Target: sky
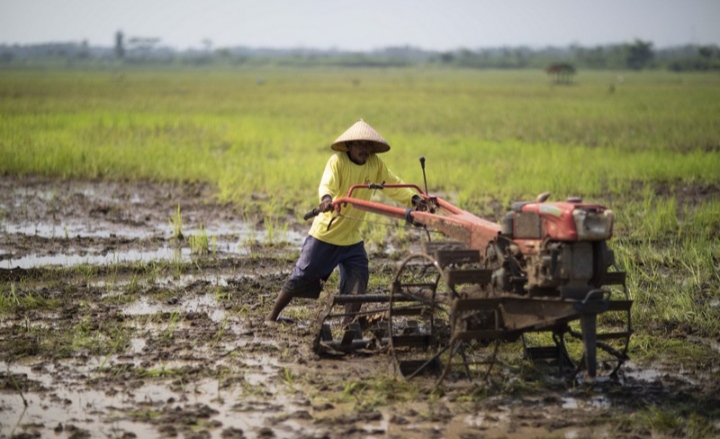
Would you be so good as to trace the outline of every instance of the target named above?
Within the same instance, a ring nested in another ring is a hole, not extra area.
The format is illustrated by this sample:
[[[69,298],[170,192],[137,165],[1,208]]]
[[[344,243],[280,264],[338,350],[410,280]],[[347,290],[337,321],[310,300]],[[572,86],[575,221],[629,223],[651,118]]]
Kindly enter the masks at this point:
[[[0,0],[0,45],[87,41],[92,46],[114,46],[116,32],[121,31],[126,37],[160,38],[160,46],[169,46],[180,50],[207,47],[218,48],[239,46],[273,48],[306,48],[368,51],[393,46],[411,46],[428,50],[446,50],[525,46],[533,48],[552,46],[564,47],[572,44],[588,47],[629,42],[639,39],[652,42],[655,48],[678,46],[687,44],[720,45],[720,0],[293,0]]]

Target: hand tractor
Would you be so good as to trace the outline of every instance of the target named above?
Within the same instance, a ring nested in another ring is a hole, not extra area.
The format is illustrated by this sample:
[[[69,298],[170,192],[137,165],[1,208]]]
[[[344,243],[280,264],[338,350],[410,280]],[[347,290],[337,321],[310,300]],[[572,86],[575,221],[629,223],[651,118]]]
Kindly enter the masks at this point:
[[[485,220],[427,192],[414,184],[386,185],[381,183],[354,185],[347,194],[333,202],[334,215],[342,215],[345,205],[387,217],[404,220],[414,226],[441,233],[443,241],[424,241],[419,252],[408,255],[398,262],[389,291],[383,294],[335,295],[322,311],[316,324],[317,332],[313,347],[317,354],[388,351],[398,372],[408,379],[425,372],[434,372],[441,382],[451,374],[487,378],[493,365],[499,361],[499,348],[505,343],[521,341],[525,359],[557,365],[561,376],[577,377],[580,372],[590,381],[599,376],[615,377],[621,365],[628,359],[627,352],[632,331],[630,310],[632,302],[625,284],[626,274],[615,268],[613,251],[606,245],[612,234],[614,216],[610,209],[575,198],[557,202],[548,202],[549,193],[543,193],[533,201],[514,202],[499,224]],[[381,190],[387,187],[412,187],[423,197],[422,209],[406,209],[353,197],[359,190]],[[311,210],[306,218],[319,213]],[[425,174],[424,157],[420,161]]]

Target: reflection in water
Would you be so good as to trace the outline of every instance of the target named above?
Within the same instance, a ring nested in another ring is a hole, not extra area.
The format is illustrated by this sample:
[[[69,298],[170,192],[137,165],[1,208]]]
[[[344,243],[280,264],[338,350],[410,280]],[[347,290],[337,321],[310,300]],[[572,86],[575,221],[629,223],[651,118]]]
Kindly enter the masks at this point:
[[[146,251],[130,250],[123,252],[111,253],[104,255],[87,255],[59,254],[47,256],[37,256],[33,255],[27,256],[17,259],[6,259],[0,263],[0,268],[13,268],[18,267],[26,269],[28,268],[48,266],[66,266],[64,267],[79,265],[105,265],[121,263],[144,262],[149,262],[159,260],[172,260],[185,262],[190,261],[191,252],[189,248],[183,249],[164,247],[154,251]]]
[[[143,297],[122,309],[122,313],[126,315],[150,315],[158,313],[186,312],[202,313],[206,313],[211,320],[217,323],[222,322],[226,317],[227,313],[219,303],[214,295],[210,294],[206,294],[186,298],[174,305],[163,304],[149,301],[147,297]]]
[[[78,251],[93,251],[89,248],[76,249],[69,241],[67,252],[52,255],[42,254],[32,254],[15,259],[10,258],[7,252],[0,250],[0,268],[8,269],[17,267],[25,269],[46,266],[102,265],[118,263],[148,262],[155,260],[180,260],[184,262],[190,261],[191,251],[189,247],[179,249],[165,244],[156,250],[143,251],[134,249],[103,254],[99,250],[94,254],[77,255]],[[61,224],[49,223],[15,224],[3,224],[0,235],[17,235],[34,236],[51,239],[89,238],[100,239],[119,238],[129,240],[142,240],[157,237],[169,237],[173,234],[165,227],[121,225],[103,221],[91,223],[79,221],[68,221]],[[281,242],[286,242],[299,248],[305,236],[294,231],[256,230],[253,226],[243,223],[236,224],[219,224],[202,230],[189,228],[182,230],[186,236],[199,236],[204,233],[213,243],[214,249],[220,252],[237,255],[247,255],[251,253],[248,247],[249,243],[271,244]]]

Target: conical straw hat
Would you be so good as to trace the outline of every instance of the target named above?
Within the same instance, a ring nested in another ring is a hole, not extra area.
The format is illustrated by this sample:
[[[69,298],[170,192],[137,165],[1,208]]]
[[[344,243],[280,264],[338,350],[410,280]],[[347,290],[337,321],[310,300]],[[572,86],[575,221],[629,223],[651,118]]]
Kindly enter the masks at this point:
[[[345,152],[348,150],[345,142],[354,141],[368,141],[373,142],[374,148],[372,152],[375,153],[380,153],[390,151],[390,146],[384,138],[364,120],[360,119],[335,140],[331,146],[333,150]]]

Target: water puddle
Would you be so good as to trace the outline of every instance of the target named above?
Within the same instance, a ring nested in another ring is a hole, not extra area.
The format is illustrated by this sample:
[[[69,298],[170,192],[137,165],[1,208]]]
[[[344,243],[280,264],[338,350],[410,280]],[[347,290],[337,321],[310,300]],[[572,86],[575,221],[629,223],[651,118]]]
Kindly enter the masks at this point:
[[[30,255],[16,259],[7,259],[0,262],[0,268],[4,268],[9,269],[17,267],[25,269],[36,267],[51,266],[62,266],[67,267],[81,265],[107,265],[124,263],[143,262],[147,263],[153,261],[161,260],[166,261],[178,261],[187,262],[191,260],[191,249],[181,249],[164,247],[154,251],[149,251],[131,250],[103,255],[84,255],[64,254],[48,255],[42,256]]]
[[[30,254],[17,258],[7,257],[8,253],[1,249],[4,258],[0,262],[0,268],[10,269],[17,267],[24,269],[47,266],[108,265],[112,264],[159,261],[168,261],[189,262],[194,255],[191,248],[187,246],[181,248],[165,245],[159,248],[144,250],[132,249],[101,253],[102,244],[94,248],[73,249],[74,242],[69,240],[65,251],[52,254]],[[279,236],[277,232],[257,231],[244,225],[238,228],[222,227],[212,230],[187,230],[186,236],[200,236],[203,232],[208,240],[208,251],[240,256],[252,255],[252,246],[258,243],[263,245],[283,243],[299,249],[306,235],[291,231],[283,232]],[[63,226],[37,224],[30,226],[5,225],[5,233],[61,239],[71,238],[77,236],[99,238],[121,237],[128,239],[143,239],[158,235],[158,232],[134,231],[126,228],[92,229],[82,224],[71,230]],[[172,236],[168,231],[163,230],[164,236]],[[81,250],[84,254],[77,254],[77,250]]]
[[[221,431],[243,430],[245,437],[261,437],[260,430],[272,426],[273,437],[289,438],[318,431],[310,421],[306,421],[304,416],[287,416],[293,413],[305,413],[308,401],[286,393],[285,385],[267,386],[278,373],[279,367],[264,359],[244,360],[239,366],[251,369],[242,374],[245,385],[231,386],[220,386],[217,379],[204,379],[187,386],[170,386],[172,380],[153,380],[100,384],[101,389],[80,385],[68,376],[96,373],[95,366],[102,363],[97,359],[82,366],[68,363],[59,368],[49,364],[41,368],[0,362],[0,368],[13,376],[22,392],[6,386],[0,393],[0,408],[3,420],[0,424],[0,436],[4,437],[19,434],[26,430],[39,429],[43,437],[52,436],[51,429],[56,435],[81,430],[89,432],[91,437],[126,437],[129,432],[138,437],[156,437],[159,431],[179,430],[185,425],[192,425],[193,430],[204,429],[214,433],[211,437],[221,437]],[[272,404],[267,403],[266,396],[253,397],[254,388],[261,385],[264,392],[273,392]],[[28,390],[28,382],[36,383]],[[141,344],[134,341],[134,350]]]
[[[579,409],[606,409],[611,407],[611,403],[606,397],[602,396],[596,396],[589,399],[581,400],[571,397],[565,397],[561,398],[562,402],[562,409],[570,409],[574,410]]]
[[[23,225],[13,224],[4,225],[4,232],[8,234],[16,234],[54,239],[87,238],[107,238],[116,237],[128,239],[144,239],[153,236],[157,232],[127,227],[119,227],[109,223],[105,224],[101,221],[88,224],[77,222],[64,222],[59,224],[51,223],[36,223]]]
[[[509,420],[509,413],[495,413],[491,414],[487,413],[479,413],[477,414],[469,415],[464,418],[463,424],[469,427],[480,429],[490,428],[488,426],[500,424],[506,424]]]
[[[115,437],[117,431],[127,431],[135,433],[139,437],[150,437],[154,431],[148,426],[116,418],[111,424],[98,423],[93,420],[98,413],[111,414],[117,411],[132,408],[131,401],[126,394],[101,391],[86,388],[80,389],[75,382],[70,382],[66,379],[55,380],[49,373],[55,369],[51,364],[42,370],[47,373],[36,373],[34,368],[23,365],[0,363],[2,370],[13,375],[20,388],[26,387],[28,381],[39,383],[42,390],[34,391],[23,391],[13,390],[13,386],[0,393],[0,408],[2,408],[3,421],[0,425],[3,435],[17,434],[23,431],[22,426],[33,425],[42,425],[59,433],[70,426],[93,431],[104,437]],[[148,393],[163,391],[162,387],[154,386],[147,389]]]
[[[631,368],[629,366],[625,372],[624,370],[626,376],[636,379],[641,381],[652,382],[662,377],[663,373],[657,370],[650,368],[635,367]]]
[[[145,297],[139,299],[127,306],[121,309],[121,313],[129,316],[150,315],[161,313],[206,313],[211,320],[216,323],[224,321],[227,317],[227,313],[219,303],[214,295],[210,294],[205,294],[183,299],[176,304],[172,305],[154,302]]]
[[[143,352],[143,350],[147,344],[145,340],[146,339],[138,338],[132,338],[129,342],[133,354],[139,354]]]
[[[11,328],[15,326],[22,327],[23,331],[28,332],[30,329],[35,330],[53,330],[58,325],[55,322],[59,315],[58,313],[44,313],[43,316],[44,320],[31,319],[26,316],[20,316],[4,314],[0,320],[0,328]]]
[[[264,413],[260,408],[244,413],[222,409],[224,405],[233,405],[234,401],[243,399],[242,389],[218,391],[217,380],[204,380],[188,390],[172,391],[166,383],[149,383],[129,389],[117,385],[98,390],[76,386],[63,386],[61,382],[55,384],[51,390],[36,392],[0,392],[0,406],[3,412],[2,434],[7,435],[21,433],[23,425],[43,426],[47,429],[54,428],[57,433],[70,427],[90,431],[92,437],[121,437],[126,432],[134,433],[136,437],[157,437],[158,426],[134,420],[154,413],[148,420],[167,417],[167,423],[173,425],[183,425],[182,412],[186,410],[192,413],[199,407],[210,407],[209,413],[217,413],[212,417],[220,423],[214,423],[217,429],[238,428],[247,431],[258,431],[273,413]],[[31,380],[39,380],[39,376],[31,371],[29,367],[13,366],[9,369],[13,374],[26,376]],[[98,416],[105,418],[106,422],[95,422]],[[298,426],[288,429],[290,433],[297,430]],[[50,388],[51,383],[43,383]],[[283,412],[290,407],[282,407]],[[2,367],[7,370],[7,364]],[[23,400],[28,403],[24,406]],[[289,435],[280,437],[293,437]]]

